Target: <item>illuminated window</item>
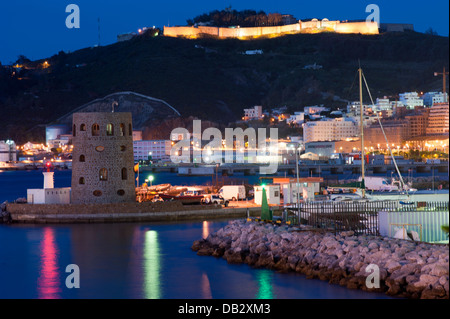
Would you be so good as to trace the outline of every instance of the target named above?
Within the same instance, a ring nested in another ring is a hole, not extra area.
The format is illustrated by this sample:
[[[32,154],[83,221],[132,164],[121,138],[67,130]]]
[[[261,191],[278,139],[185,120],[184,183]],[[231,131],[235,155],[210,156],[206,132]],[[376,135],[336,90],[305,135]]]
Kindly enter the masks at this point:
[[[81,162],[85,162],[85,156],[84,155],[80,155],[79,160]]]
[[[125,126],[122,122],[120,125],[119,137],[120,136],[125,136]]]
[[[85,124],[81,124],[80,127],[80,131],[86,131],[86,125]]]
[[[92,136],[99,136],[100,134],[100,128],[98,124],[93,124],[92,127]]]
[[[107,136],[113,136],[114,134],[114,129],[113,124],[109,123],[108,125],[107,123]]]
[[[80,177],[79,179],[79,183],[80,185],[84,185],[85,184],[85,180],[84,177]]]
[[[127,170],[126,168],[122,168],[121,172],[122,180],[127,180]]]
[[[108,173],[106,168],[101,168],[99,172],[99,177],[100,181],[107,181],[108,177]]]

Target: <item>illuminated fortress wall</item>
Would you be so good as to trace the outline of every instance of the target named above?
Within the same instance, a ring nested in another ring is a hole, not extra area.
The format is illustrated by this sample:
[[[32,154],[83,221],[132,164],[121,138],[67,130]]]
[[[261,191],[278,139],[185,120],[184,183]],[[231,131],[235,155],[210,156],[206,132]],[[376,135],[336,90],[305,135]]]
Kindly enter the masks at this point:
[[[290,33],[312,33],[325,32],[348,33],[375,34],[379,34],[377,22],[349,22],[331,21],[324,19],[321,21],[315,19],[305,22],[299,21],[299,23],[280,26],[256,27],[248,27],[242,28],[238,27],[232,28],[224,28],[205,26],[200,26],[164,27],[164,36],[174,37],[183,36],[181,37],[195,38],[204,35],[216,36],[220,38],[240,38],[266,36],[275,36]]]

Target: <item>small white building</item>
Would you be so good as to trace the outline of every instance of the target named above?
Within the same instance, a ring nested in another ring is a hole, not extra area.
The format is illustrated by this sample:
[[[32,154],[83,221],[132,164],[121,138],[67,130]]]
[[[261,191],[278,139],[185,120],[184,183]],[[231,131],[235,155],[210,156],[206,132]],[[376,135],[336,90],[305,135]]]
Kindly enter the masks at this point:
[[[244,121],[253,120],[257,120],[261,119],[263,114],[262,110],[262,106],[255,106],[252,108],[248,109],[244,109],[244,115],[243,119]]]
[[[312,201],[315,199],[315,195],[320,193],[320,185],[323,181],[323,178],[319,177],[309,177],[305,178],[299,178],[299,182],[297,187],[297,178],[280,178],[274,179],[274,183],[279,183],[282,189],[283,198],[283,202],[284,206],[289,206],[297,204],[297,194],[299,194],[299,201]]]
[[[291,123],[298,125],[302,124],[304,121],[304,117],[305,113],[303,112],[294,112],[294,114],[289,117],[286,121],[288,124]]]
[[[54,183],[53,176],[54,172],[43,172],[44,176],[44,187],[41,189],[27,189],[27,204],[69,204],[71,196],[71,187],[61,188],[54,188]]]
[[[254,203],[258,205],[262,205],[262,199],[263,189],[265,189],[267,198],[267,201],[269,205],[280,205],[281,192],[280,185],[263,185],[265,186],[259,185],[261,186],[254,186]]]
[[[5,141],[0,141],[0,162],[4,162],[15,161],[17,160],[17,148],[15,142],[11,140],[7,140]]]

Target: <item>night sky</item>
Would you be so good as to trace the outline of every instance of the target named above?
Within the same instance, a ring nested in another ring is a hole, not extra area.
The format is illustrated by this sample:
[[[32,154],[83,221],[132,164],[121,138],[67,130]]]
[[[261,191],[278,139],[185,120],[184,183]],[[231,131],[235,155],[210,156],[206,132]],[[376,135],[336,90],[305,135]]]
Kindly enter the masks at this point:
[[[138,28],[155,26],[161,28],[165,25],[185,25],[187,19],[215,10],[222,10],[231,5],[232,9],[241,10],[245,9],[262,10],[268,13],[292,14],[298,19],[316,18],[321,19],[340,20],[364,19],[370,14],[365,12],[366,5],[373,3],[380,7],[380,23],[412,23],[416,31],[423,32],[430,28],[443,36],[449,36],[449,0],[409,1],[405,0],[335,1],[324,0],[320,1],[285,0],[278,1],[268,0],[162,0],[157,1],[141,0],[44,0],[40,1],[32,0],[0,1],[0,63],[9,64],[17,60],[18,55],[22,54],[32,60],[49,57],[61,51],[73,51],[98,44],[98,21],[100,17],[100,45],[106,45],[114,43],[118,34],[137,31]],[[68,29],[65,24],[66,18],[69,14],[65,12],[66,6],[72,3],[80,7],[80,29]]]

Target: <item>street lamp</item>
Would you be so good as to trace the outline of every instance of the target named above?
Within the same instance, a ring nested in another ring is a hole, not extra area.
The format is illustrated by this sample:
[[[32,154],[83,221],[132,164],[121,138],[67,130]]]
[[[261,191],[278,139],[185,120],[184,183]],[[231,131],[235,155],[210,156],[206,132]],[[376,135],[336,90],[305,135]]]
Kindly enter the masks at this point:
[[[154,179],[154,176],[153,175],[149,175],[148,178],[148,182],[149,180],[152,187],[152,183]]]

